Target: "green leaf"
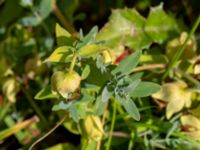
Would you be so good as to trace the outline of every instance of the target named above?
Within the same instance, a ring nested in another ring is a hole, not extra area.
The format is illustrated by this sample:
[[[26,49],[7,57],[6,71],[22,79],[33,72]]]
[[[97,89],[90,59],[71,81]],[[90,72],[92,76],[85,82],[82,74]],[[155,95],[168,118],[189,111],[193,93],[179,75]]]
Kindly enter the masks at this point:
[[[120,73],[122,74],[126,74],[130,72],[128,71],[130,71],[136,67],[139,62],[139,59],[142,52],[138,50],[139,51],[137,51],[133,53],[121,62],[111,73],[114,74]]]
[[[160,89],[160,85],[157,84],[152,82],[142,82],[144,81],[140,82],[140,84],[136,87],[134,91],[132,91],[130,95],[132,96],[130,97],[145,97],[153,94],[154,93],[159,91]]]
[[[26,120],[22,122],[18,123],[11,127],[4,130],[0,131],[0,141],[4,140],[3,139],[8,137],[23,129],[27,128],[27,127],[36,122],[37,122],[37,118],[36,117],[32,117],[32,118]]]
[[[91,44],[89,45],[84,46],[78,50],[79,55],[82,57],[89,57],[99,54],[99,53],[104,51],[109,49],[107,48],[109,47],[102,46],[104,45]]]
[[[121,11],[122,16],[126,18],[126,19],[132,23],[132,34],[126,36],[126,41],[125,45],[136,50],[140,50],[142,49],[149,48],[149,47],[153,41],[152,40],[144,31],[144,25],[145,27],[146,20],[143,16],[138,13],[137,10],[133,9],[123,9],[125,10]]]
[[[56,24],[56,38],[57,44],[59,47],[62,46],[72,46],[74,41],[75,41],[75,40],[68,31],[63,28],[58,24]]]
[[[57,144],[47,148],[44,150],[77,150],[78,148],[73,145],[69,143],[64,143],[60,144]]]
[[[62,110],[66,110],[69,109],[69,108],[72,104],[72,102],[65,103],[62,101],[60,102],[59,103],[59,104],[54,105],[52,109],[54,111]]]
[[[83,37],[82,30],[81,31],[80,36],[81,38],[79,43],[78,43],[76,48],[79,49],[86,45],[93,44],[95,43],[96,39],[96,35],[98,31],[98,27],[96,26],[94,26],[87,35]]]
[[[49,16],[51,12],[53,7],[52,8],[53,4],[53,0],[44,0],[40,1],[39,5],[33,9],[34,13],[33,11],[34,15],[29,15],[24,17],[19,21],[25,26],[36,26],[40,24],[43,20]]]
[[[109,98],[113,95],[113,91],[109,91],[108,86],[105,86],[102,92],[101,97],[102,102],[105,102],[103,103],[108,102]]]
[[[141,79],[137,79],[139,80],[136,80],[132,82],[126,87],[124,89],[126,93],[129,93],[134,91],[140,83],[141,81]]]
[[[108,47],[115,48],[116,46],[123,45],[130,47],[136,50],[140,50],[146,48],[148,48],[152,42],[152,40],[144,31],[144,26],[146,22],[145,18],[140,15],[135,9],[131,9],[128,8],[124,9],[119,9],[113,10],[108,23],[102,28],[97,36],[97,40],[100,41],[105,41],[105,43]]]
[[[73,55],[72,50],[73,52],[74,48],[69,46],[61,46],[63,47],[59,47],[53,51],[53,53],[44,61],[47,62],[55,62],[59,63],[57,62],[62,63],[60,62],[64,63],[68,62],[72,60]]]
[[[69,109],[70,115],[75,122],[78,122],[80,118],[78,112],[77,107],[76,109],[76,105],[72,105]]]
[[[82,74],[81,75],[81,80],[84,80],[89,76],[90,72],[90,66],[88,65],[87,64],[83,70]]]
[[[172,36],[178,34],[180,31],[177,23],[175,19],[167,14],[165,12],[163,9],[163,4],[161,3],[160,5],[156,7],[152,7],[150,11],[150,13],[147,19],[144,30],[153,40],[154,41],[158,43],[162,43]]]
[[[122,104],[127,112],[131,117],[137,121],[141,120],[140,119],[140,115],[138,109],[132,99],[128,98],[127,99],[123,99],[121,100]]]
[[[145,55],[141,55],[140,60],[141,63],[148,63],[152,64],[153,62],[153,64],[158,63],[165,63],[163,64],[168,63],[168,59],[167,59],[166,55],[158,54],[143,54]]]
[[[10,23],[15,21],[20,15],[22,12],[23,14],[23,8],[19,5],[19,1],[7,0],[5,1],[1,1],[0,4],[1,2],[0,16],[1,20],[0,22],[0,26],[6,26]],[[13,12],[14,9],[14,14]]]
[[[101,98],[101,96],[100,96],[98,97],[97,98],[95,104],[95,108],[94,115],[98,115],[98,116],[102,115],[107,105],[107,103],[103,102]]]
[[[51,91],[51,87],[49,86],[46,87],[38,92],[34,98],[37,100],[41,100],[50,99],[58,98],[58,95],[53,94]]]
[[[37,9],[39,14],[40,14],[41,18],[46,19],[44,18],[48,17],[51,12],[53,8],[53,5],[54,1],[52,0],[43,0],[41,1],[40,2],[40,3]]]

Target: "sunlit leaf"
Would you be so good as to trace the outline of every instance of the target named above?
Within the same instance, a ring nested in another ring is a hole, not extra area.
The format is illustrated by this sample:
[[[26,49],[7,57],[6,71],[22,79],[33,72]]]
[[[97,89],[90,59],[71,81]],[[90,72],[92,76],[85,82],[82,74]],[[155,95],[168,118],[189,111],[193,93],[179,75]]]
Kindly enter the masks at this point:
[[[89,76],[90,72],[90,66],[88,65],[86,65],[82,72],[81,76],[81,80],[84,80]]]
[[[149,15],[146,22],[145,27],[144,29],[148,36],[150,36],[153,40],[154,41],[158,43],[161,43],[170,38],[171,36],[176,35],[180,32],[180,30],[176,21],[172,16],[167,15],[163,9],[163,5],[162,2],[159,6],[155,7],[151,7]]]
[[[77,148],[73,145],[69,143],[63,143],[61,144],[57,144],[53,146],[47,148],[44,150],[77,150]]]
[[[89,45],[84,46],[80,49],[79,50],[78,52],[81,57],[89,57],[99,54],[99,53],[104,51],[107,50],[108,50],[108,48],[102,45],[91,44]]]
[[[34,98],[37,100],[41,100],[50,99],[58,98],[58,95],[53,94],[51,90],[51,87],[50,86],[46,86],[48,87],[44,88],[38,92]]]
[[[56,38],[57,44],[59,47],[62,46],[72,46],[73,42],[75,41],[74,39],[69,32],[62,27],[58,24],[56,24]]]
[[[122,61],[112,72],[112,74],[116,74],[118,73],[125,74],[130,73],[128,72],[135,68],[139,62],[140,56],[142,52],[141,51],[137,51],[135,52]]]
[[[29,126],[33,123],[34,123],[38,121],[38,118],[36,117],[32,117],[34,118],[29,119],[17,124],[14,126],[10,128],[6,129],[2,131],[0,131],[0,140],[4,140],[3,139],[10,136],[18,131],[23,129]]]
[[[59,47],[53,51],[53,53],[44,61],[47,62],[53,62],[62,63],[60,62],[64,63],[68,62],[72,60],[73,54],[72,52],[74,48],[69,46],[61,46],[63,47]]]

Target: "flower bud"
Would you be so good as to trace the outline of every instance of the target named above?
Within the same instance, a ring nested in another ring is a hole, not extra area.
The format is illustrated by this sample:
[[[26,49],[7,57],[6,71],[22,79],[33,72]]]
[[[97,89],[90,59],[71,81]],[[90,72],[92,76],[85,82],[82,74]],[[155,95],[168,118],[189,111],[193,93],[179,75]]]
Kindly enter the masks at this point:
[[[69,94],[74,92],[79,88],[80,84],[81,78],[78,73],[74,72],[75,71],[69,72],[65,72],[60,71],[56,72],[52,75],[51,80],[51,84],[52,92],[54,92],[55,94],[55,92],[59,94],[65,98],[69,98]]]
[[[8,100],[9,101],[13,103],[17,102],[16,101],[16,96],[19,91],[20,87],[19,88],[19,84],[14,77],[9,77],[6,79],[5,80],[2,87],[2,91],[4,95]]]
[[[166,51],[166,55],[170,58],[172,58],[181,45],[184,43],[186,38],[187,38],[188,34],[185,32],[183,32],[180,36],[179,38],[176,38],[172,40],[167,43]],[[197,45],[196,41],[195,40],[193,36],[191,39],[189,39],[187,43],[184,51],[181,57],[181,59],[189,59],[195,56],[196,55]]]
[[[99,117],[98,116],[90,115],[88,116],[83,120],[80,122],[80,127],[82,134],[82,136],[84,136],[89,139],[91,139],[97,141],[101,140],[101,139],[104,134],[103,127]]]

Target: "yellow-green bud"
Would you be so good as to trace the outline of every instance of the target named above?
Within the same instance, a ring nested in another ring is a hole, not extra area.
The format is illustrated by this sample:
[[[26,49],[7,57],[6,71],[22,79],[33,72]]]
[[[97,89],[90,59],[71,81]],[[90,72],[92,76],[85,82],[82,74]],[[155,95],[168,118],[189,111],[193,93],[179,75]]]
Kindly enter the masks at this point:
[[[51,80],[51,87],[53,92],[55,93],[55,92],[59,94],[65,98],[69,98],[69,94],[74,92],[79,88],[80,84],[81,78],[78,73],[74,72],[76,71],[67,72],[60,71],[56,72],[52,75]]]
[[[85,136],[86,138],[91,139],[97,141],[101,140],[102,136],[103,138],[104,133],[102,124],[99,117],[98,116],[91,115],[87,116],[83,121],[82,119],[80,123],[80,127],[82,134],[82,136]]]

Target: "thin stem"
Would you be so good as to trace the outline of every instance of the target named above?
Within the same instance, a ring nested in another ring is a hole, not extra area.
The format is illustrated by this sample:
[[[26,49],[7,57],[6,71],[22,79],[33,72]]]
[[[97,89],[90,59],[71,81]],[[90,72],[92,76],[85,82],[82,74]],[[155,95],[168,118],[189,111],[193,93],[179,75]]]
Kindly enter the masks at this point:
[[[192,36],[196,30],[200,22],[200,15],[199,15],[195,23],[192,28],[192,29],[184,42],[179,48],[174,56],[171,61],[164,75],[163,76],[163,80],[168,76],[169,72],[174,66],[177,61],[181,56],[184,51],[185,48],[188,41]]]
[[[30,146],[29,150],[32,150],[34,146],[43,140],[58,128],[65,120],[67,116],[66,114],[54,127],[43,136],[36,141]]]
[[[77,55],[78,54],[74,53],[70,66],[69,72],[72,72],[74,68],[76,62],[77,56]]]
[[[160,68],[166,68],[166,64],[148,64],[150,65],[140,66],[135,68],[130,72],[136,72],[146,70]]]
[[[135,135],[133,131],[131,131],[130,140],[129,141],[128,150],[132,150],[133,148],[134,143],[134,139]]]
[[[46,125],[47,123],[47,121],[45,117],[42,113],[39,107],[38,107],[34,101],[34,100],[30,94],[25,90],[23,86],[21,86],[22,91],[25,95],[30,104],[34,110],[40,118]]]
[[[107,107],[108,109],[108,103],[103,113],[102,119],[101,120],[102,126],[104,126],[106,118],[107,112],[108,112]],[[96,149],[96,150],[100,150],[101,148],[101,140],[103,139],[101,139],[97,142]]]
[[[106,150],[109,150],[111,145],[112,137],[115,124],[116,117],[116,113],[117,107],[116,99],[114,99],[113,110],[112,118],[111,127],[109,134],[109,138],[106,146]]]
[[[62,13],[58,7],[56,3],[56,0],[53,5],[53,12],[54,14],[61,23],[72,35],[76,37],[77,36],[77,32],[75,28],[67,21],[65,17]]]

